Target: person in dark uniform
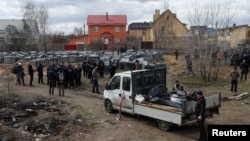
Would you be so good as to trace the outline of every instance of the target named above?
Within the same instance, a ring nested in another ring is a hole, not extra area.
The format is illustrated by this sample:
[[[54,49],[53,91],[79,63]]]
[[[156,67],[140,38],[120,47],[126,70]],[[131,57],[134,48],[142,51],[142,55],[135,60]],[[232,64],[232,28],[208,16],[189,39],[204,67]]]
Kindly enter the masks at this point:
[[[85,61],[82,63],[83,77],[87,77],[88,76],[87,67],[87,63]]]
[[[103,60],[100,60],[99,64],[98,65],[99,72],[100,74],[100,78],[104,78],[104,64]]]
[[[238,71],[237,72],[237,67],[235,66],[233,71],[230,73],[231,81],[231,92],[235,94],[237,93],[237,91],[238,79],[240,75]]]
[[[47,76],[48,76],[49,90],[49,95],[54,95],[54,90],[56,83],[57,78],[57,74],[56,74],[54,69],[49,69],[48,72]]]
[[[49,71],[53,69],[52,64],[51,62],[47,68],[47,85],[49,85],[49,79],[48,75]]]
[[[68,77],[67,75],[69,83],[69,87],[68,88],[76,89],[75,88],[75,75],[76,77],[75,72],[73,67],[70,63],[67,69]]]
[[[43,80],[43,66],[40,62],[37,68],[38,76],[38,83],[41,84],[39,83],[44,83]]]
[[[110,67],[111,71],[110,74],[110,78],[112,78],[116,72],[116,66],[114,62],[111,63],[111,69]]]
[[[75,75],[75,87],[77,88],[81,86],[81,81],[82,69],[79,63],[76,67],[75,65],[74,71]]]
[[[28,71],[30,78],[30,82],[29,84],[32,88],[33,86],[32,81],[33,83],[34,74],[35,70],[33,68],[31,63],[29,63],[28,66]]]
[[[241,77],[240,75],[241,81],[243,79],[247,80],[247,76],[249,71],[249,66],[247,62],[245,61],[247,60],[243,60],[239,67],[240,67],[241,71]]]
[[[175,52],[175,55],[177,61],[178,59],[179,53],[178,48]]]
[[[204,96],[203,97],[203,93],[202,91],[198,91],[196,97],[197,95],[197,102],[196,100],[195,110],[197,121],[199,128],[200,135],[198,139],[198,140],[203,141],[207,141],[207,138],[205,126],[205,120],[206,116],[205,114],[206,100]]]

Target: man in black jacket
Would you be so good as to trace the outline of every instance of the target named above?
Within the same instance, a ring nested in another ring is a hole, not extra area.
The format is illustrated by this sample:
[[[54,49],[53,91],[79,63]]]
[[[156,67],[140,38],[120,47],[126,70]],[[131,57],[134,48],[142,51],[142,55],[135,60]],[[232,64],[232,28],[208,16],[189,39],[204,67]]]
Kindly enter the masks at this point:
[[[205,120],[206,116],[205,114],[206,100],[204,96],[203,97],[203,93],[202,91],[198,91],[197,94],[197,101],[195,107],[195,111],[196,115],[199,128],[200,132],[200,135],[198,140],[203,141],[207,141],[207,138],[205,126]]]
[[[31,63],[29,63],[28,66],[28,71],[30,78],[30,82],[29,84],[32,88],[33,86],[33,84],[32,84],[35,70],[33,68]]]
[[[38,81],[39,85],[41,83],[43,83],[43,66],[40,62],[37,68],[38,76]]]
[[[54,95],[54,89],[56,84],[57,76],[57,75],[54,69],[48,69],[48,75],[47,73],[48,78],[49,90],[49,95]]]
[[[247,75],[249,71],[249,66],[247,62],[245,61],[247,60],[243,60],[241,64],[240,63],[241,75],[241,81],[243,78],[243,76],[246,81],[247,79]]]

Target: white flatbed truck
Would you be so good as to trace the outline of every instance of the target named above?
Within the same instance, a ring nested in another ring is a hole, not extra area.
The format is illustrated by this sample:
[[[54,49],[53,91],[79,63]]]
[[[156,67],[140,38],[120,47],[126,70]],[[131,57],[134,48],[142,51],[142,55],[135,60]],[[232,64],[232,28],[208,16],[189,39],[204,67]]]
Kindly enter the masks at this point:
[[[160,129],[166,131],[170,131],[174,125],[182,126],[185,125],[193,124],[197,122],[196,117],[194,112],[195,106],[196,101],[190,100],[191,101],[186,100],[181,102],[179,107],[149,102],[139,102],[135,99],[136,95],[141,94],[148,94],[150,89],[157,85],[161,90],[166,91],[166,68],[158,69],[138,70],[121,72],[114,75],[106,86],[104,92],[104,105],[107,113],[111,113],[115,110],[119,110],[121,105],[121,112],[123,112],[135,115],[140,115],[152,118],[157,120],[158,125]],[[212,117],[214,112],[215,113],[219,114],[219,108],[221,105],[221,94],[220,93],[210,96],[205,96],[206,100],[206,112],[209,117]],[[122,105],[121,102],[121,99],[122,95],[124,97]]]

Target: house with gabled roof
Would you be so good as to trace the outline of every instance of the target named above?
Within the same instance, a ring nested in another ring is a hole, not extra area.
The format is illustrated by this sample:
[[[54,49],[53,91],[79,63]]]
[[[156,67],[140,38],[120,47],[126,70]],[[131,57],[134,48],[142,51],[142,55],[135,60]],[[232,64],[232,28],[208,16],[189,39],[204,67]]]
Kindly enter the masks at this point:
[[[154,43],[154,48],[161,49],[177,48],[181,48],[187,46],[188,46],[188,30],[185,23],[182,23],[177,17],[176,13],[171,12],[169,9],[160,14],[160,10],[155,10],[155,14],[153,16],[153,21],[152,25],[145,30],[145,33],[143,38],[146,42],[150,41]]]
[[[148,22],[144,21],[146,22],[134,22],[129,24],[127,34],[127,44],[130,46],[135,47],[139,47],[140,49],[141,43],[143,40],[143,35],[145,34],[145,30],[149,27],[151,26],[152,22]]]
[[[81,41],[87,44],[88,45],[94,43],[100,43],[106,45],[107,48],[106,49],[110,46],[115,46],[126,43],[126,34],[127,16],[125,15],[109,15],[107,12],[106,15],[88,15],[87,20],[88,35],[87,33],[83,38],[78,38],[80,37],[70,39],[70,44],[76,44],[76,42],[80,42]]]
[[[218,44],[221,44],[227,42],[231,48],[242,47],[246,46],[247,43],[245,42],[250,41],[250,26],[248,25],[238,25],[238,27],[235,23],[232,27],[218,29],[217,31],[218,37]]]
[[[33,50],[38,47],[39,41],[39,32],[38,27],[36,21],[27,20],[23,19],[18,20],[16,19],[0,19],[0,40],[1,50],[12,51],[26,50]]]

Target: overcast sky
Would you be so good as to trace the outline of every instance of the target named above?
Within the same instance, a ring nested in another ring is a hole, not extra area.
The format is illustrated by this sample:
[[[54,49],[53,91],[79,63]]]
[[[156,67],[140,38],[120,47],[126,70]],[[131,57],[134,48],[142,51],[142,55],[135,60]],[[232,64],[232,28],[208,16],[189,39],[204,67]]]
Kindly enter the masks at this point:
[[[159,9],[162,13],[166,7],[172,11],[172,12],[177,14],[177,18],[184,23],[190,25],[187,14],[194,9],[193,6],[196,0],[5,0],[0,0],[1,5],[0,8],[0,19],[22,19],[23,15],[21,9],[27,2],[31,2],[35,4],[35,6],[44,5],[48,9],[49,15],[49,20],[50,30],[53,32],[63,32],[67,34],[73,33],[75,27],[79,28],[86,24],[86,20],[88,15],[105,15],[107,11],[111,15],[127,15],[127,25],[133,22],[147,22],[152,21],[153,16],[155,9]],[[250,0],[220,0],[220,2],[228,1],[232,2],[230,10],[237,10],[235,17],[232,22],[238,25],[249,25],[250,21],[250,7],[249,9]],[[203,2],[207,1],[216,1],[214,0],[199,0]],[[164,7],[164,1],[169,5]]]

